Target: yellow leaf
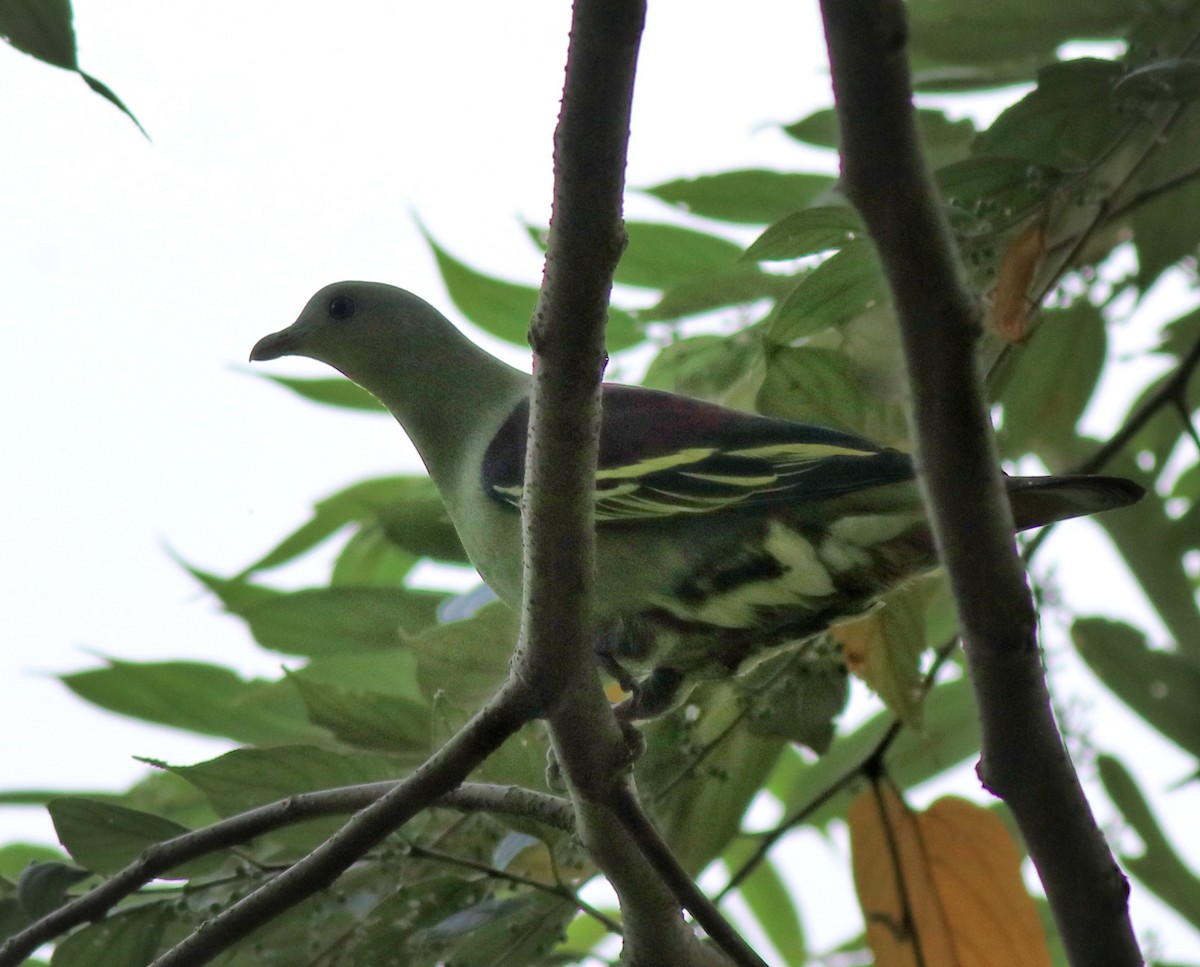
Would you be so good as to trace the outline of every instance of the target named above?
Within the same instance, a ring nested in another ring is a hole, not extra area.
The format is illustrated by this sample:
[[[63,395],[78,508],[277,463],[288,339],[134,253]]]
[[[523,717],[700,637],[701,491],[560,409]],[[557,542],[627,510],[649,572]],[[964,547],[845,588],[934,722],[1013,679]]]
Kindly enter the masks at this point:
[[[1021,854],[1000,819],[981,807],[953,796],[939,800],[923,813],[911,812],[890,786],[880,785],[857,796],[848,811],[855,882],[877,967],[947,967],[1050,967],[1050,958],[1034,902],[1027,893],[1020,875]]]
[[[1028,293],[1046,248],[1046,233],[1043,225],[1036,223],[1029,226],[1017,235],[1003,255],[996,284],[991,293],[991,305],[988,314],[988,328],[1010,343],[1022,343],[1028,336],[1028,317],[1032,308]]]

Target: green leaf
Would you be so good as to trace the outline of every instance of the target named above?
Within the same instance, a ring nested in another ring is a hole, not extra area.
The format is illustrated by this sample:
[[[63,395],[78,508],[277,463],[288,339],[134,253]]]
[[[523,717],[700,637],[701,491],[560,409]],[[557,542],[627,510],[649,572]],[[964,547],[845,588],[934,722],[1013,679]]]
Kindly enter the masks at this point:
[[[917,125],[928,163],[935,169],[959,160],[966,155],[977,131],[969,119],[950,120],[942,111],[920,107],[916,112]],[[840,132],[835,109],[830,108],[820,110],[795,123],[783,127],[783,131],[796,140],[819,147],[834,149],[840,148]]]
[[[741,258],[746,261],[773,261],[793,259],[841,248],[850,241],[865,234],[865,229],[855,210],[846,206],[830,206],[805,209],[791,214],[767,228],[746,251]]]
[[[822,648],[816,643],[765,659],[748,672],[734,680],[747,713],[746,726],[752,734],[764,737],[782,738],[807,747],[820,755],[827,751],[835,735],[835,717],[843,711],[849,696],[849,685],[844,664],[827,639],[819,639]]]
[[[1132,456],[1122,452],[1106,466],[1106,472],[1128,478],[1148,488],[1148,494],[1143,500],[1116,513],[1099,515],[1095,520],[1108,534],[1175,642],[1179,653],[1195,663],[1200,663],[1200,611],[1197,607],[1194,581],[1183,565],[1183,552],[1197,545],[1184,540],[1180,523],[1167,515],[1164,501],[1155,493],[1153,476],[1140,470]]]
[[[320,734],[305,721],[303,709],[296,700],[281,702],[271,694],[279,686],[259,680],[246,681],[227,668],[195,662],[132,663],[107,658],[108,667],[60,676],[64,684],[86,701],[116,713],[201,734],[223,736],[247,743],[273,743],[316,738]]]
[[[866,239],[856,242],[848,242],[843,248],[803,277],[791,294],[781,301],[770,320],[768,334],[769,340],[784,345],[850,321],[874,306],[887,302],[889,297],[882,270],[872,245]]]
[[[834,186],[834,179],[823,175],[790,173],[766,170],[741,170],[664,183],[644,190],[649,194],[693,214],[729,222],[751,224],[769,224],[790,213],[807,206]]]
[[[843,354],[834,350],[806,346],[798,348],[776,348],[768,357],[767,373],[758,400],[759,411],[771,416],[852,430],[862,425],[866,408],[863,389],[850,360]]]
[[[356,530],[343,547],[336,560],[329,581],[331,586],[401,586],[409,573],[418,561],[417,557],[403,552],[388,538],[385,530],[376,523],[369,523]]]
[[[61,906],[70,887],[92,875],[90,871],[59,861],[34,862],[22,870],[18,878],[18,901],[30,920],[39,919]]]
[[[964,678],[937,685],[924,702],[921,730],[903,729],[891,746],[885,760],[889,777],[902,789],[907,789],[940,774],[979,751],[980,737],[978,714],[969,684]],[[802,808],[809,809],[817,796],[859,765],[871,754],[895,720],[889,713],[881,713],[850,733],[837,738],[828,753],[815,762],[807,762],[796,749],[787,750],[766,788],[781,802],[788,816]],[[856,789],[844,789],[810,811],[806,824],[822,829],[832,820],[843,816]]]
[[[700,712],[693,720],[685,708],[642,725],[647,748],[636,766],[637,781],[645,801],[652,806],[657,825],[681,864],[694,875],[723,853],[738,833],[746,810],[788,744],[778,739],[755,736],[741,724],[742,710],[735,685],[729,681],[704,682],[693,692],[690,703]]]
[[[386,587],[338,587],[307,589],[280,595],[250,605],[226,608],[246,620],[255,639],[262,647],[290,654],[314,656],[348,653],[364,650],[399,648],[404,633],[413,633],[435,624],[438,606],[446,595]]]
[[[267,749],[238,749],[209,761],[190,766],[169,766],[170,771],[191,783],[204,795],[219,816],[229,816],[297,794],[331,788],[398,779],[400,771],[393,759],[309,746],[280,746]]]
[[[460,709],[473,710],[481,706],[505,679],[517,635],[518,617],[506,606],[497,602],[480,609],[472,618],[438,625],[404,640],[418,660],[418,679],[425,695],[430,699],[439,698]]]
[[[981,234],[990,238],[997,228],[1015,224],[1039,209],[1064,179],[1064,173],[1059,168],[1019,158],[982,156],[971,158],[945,167],[936,172],[935,180],[957,220],[968,234]]]
[[[162,943],[167,916],[161,904],[153,904],[137,909],[122,910],[119,916],[113,916],[71,934],[56,945],[52,961],[53,967],[142,967],[153,960]]]
[[[1164,836],[1153,814],[1133,778],[1119,761],[1110,756],[1101,755],[1097,763],[1100,777],[1109,796],[1142,841],[1144,848],[1140,856],[1122,854],[1121,859],[1128,870],[1161,899],[1176,910],[1196,928],[1200,930],[1200,878],[1183,864],[1177,851]]]
[[[335,378],[307,379],[284,377],[255,373],[258,378],[268,380],[291,391],[304,399],[326,405],[387,415],[387,410],[376,398],[349,379],[339,377]]]
[[[1200,757],[1200,720],[1195,712],[1200,706],[1200,665],[1177,653],[1150,649],[1143,634],[1127,624],[1100,618],[1080,618],[1073,623],[1071,634],[1076,648],[1092,670],[1108,688],[1159,732],[1196,757]]]
[[[789,290],[793,284],[791,278],[770,275],[751,265],[739,264],[730,269],[679,283],[667,290],[653,307],[638,311],[638,318],[644,322],[676,320],[683,317],[696,315],[731,306],[739,306],[759,300],[773,298]]]
[[[736,408],[747,409],[753,402],[766,368],[761,341],[757,330],[741,330],[730,337],[700,336],[677,340],[667,345],[652,362],[641,384],[645,386],[712,401]]]
[[[428,754],[433,751],[433,730],[430,706],[398,696],[379,692],[321,683],[299,676],[289,677],[299,691],[312,722],[329,730],[340,741],[353,747],[394,753],[418,752]]]
[[[1082,59],[1049,65],[1038,73],[1038,87],[999,116],[989,129],[979,135],[975,143],[975,153],[1005,157],[1019,157],[1061,169],[1077,169],[1085,166],[1103,153],[1129,123],[1129,117],[1112,98],[1113,87],[1123,74],[1123,66],[1106,60]]]
[[[769,940],[787,964],[803,964],[807,962],[808,953],[798,907],[778,871],[768,859],[760,863],[745,881],[739,886],[738,891]],[[721,859],[731,875],[737,872],[754,852],[754,840],[740,839],[734,842]]]
[[[67,858],[61,850],[46,845],[16,842],[0,846],[0,879],[16,880],[25,868],[36,863],[61,863]],[[55,798],[63,794],[58,793],[45,798]],[[38,804],[44,804],[44,800]]]
[[[1016,360],[1000,396],[1004,406],[1004,419],[1000,439],[1003,453],[1010,456],[1044,449],[1057,452],[1075,433],[1075,428],[1095,389],[1106,359],[1107,343],[1104,320],[1099,310],[1084,298],[1067,309],[1046,311],[1032,338],[1026,345],[1015,350]]]
[[[741,255],[740,246],[720,237],[672,225],[641,222],[626,223],[629,244],[617,268],[614,281],[627,285],[661,290],[683,281],[730,267]]]
[[[919,89],[969,89],[977,87],[993,87],[1028,79],[1038,67],[1055,59],[1058,46],[1071,39],[1120,38],[1142,14],[1142,9],[1121,0],[1070,0],[1038,6],[1023,0],[1001,0],[971,9],[970,16],[963,16],[961,8],[936,0],[917,0],[908,8],[910,56]]]
[[[77,862],[93,872],[108,875],[115,873],[133,861],[149,846],[188,833],[186,827],[162,817],[110,803],[82,798],[68,797],[51,801],[47,806],[60,841]],[[168,878],[183,878],[213,871],[221,865],[222,857],[215,854],[196,859],[170,872]]]
[[[533,287],[500,280],[474,270],[448,253],[426,232],[425,239],[434,254],[449,295],[456,307],[473,323],[492,335],[518,345],[526,345],[529,324],[539,291]]]
[[[135,125],[143,136],[149,140],[149,135],[138,119],[118,96],[105,84],[93,76],[81,70],[77,72],[91,90],[107,100],[128,117]]]
[[[499,964],[520,964],[537,963],[540,956],[550,950],[560,937],[563,929],[576,912],[574,905],[564,899],[541,892],[530,892],[507,898],[488,898],[456,912],[418,934],[419,940],[428,943],[452,943],[453,956],[445,961],[459,967],[494,967]]]
[[[407,554],[460,563],[468,560],[435,486],[427,476],[380,477],[357,483],[318,502],[309,521],[232,580],[240,581],[256,571],[267,570],[286,564],[330,537],[347,524],[375,522],[381,525],[388,539]]]
[[[427,233],[423,234],[434,254],[449,295],[457,308],[475,325],[494,336],[517,345],[526,346],[529,325],[540,291],[534,287],[501,280],[479,272],[449,254]],[[616,352],[636,344],[643,338],[640,327],[631,315],[611,306],[605,338],[609,351]]]
[[[1138,255],[1137,284],[1145,292],[1161,274],[1182,259],[1196,258],[1198,242],[1194,226],[1200,219],[1200,179],[1194,177],[1196,160],[1200,155],[1200,115],[1193,108],[1181,117],[1164,143],[1160,145],[1137,175],[1135,197],[1148,192],[1147,201],[1134,208],[1130,221]],[[1160,187],[1173,185],[1173,190],[1159,191]],[[1181,348],[1180,355],[1187,351]]]
[[[103,83],[79,69],[76,38],[73,25],[73,16],[70,0],[8,0],[0,5],[0,37],[14,47],[50,65],[78,73],[92,90],[108,100],[129,117],[145,136],[145,131],[135,117],[118,97]]]
[[[78,64],[71,0],[9,0],[0,5],[0,35],[12,46],[48,64],[68,70],[77,70]]]

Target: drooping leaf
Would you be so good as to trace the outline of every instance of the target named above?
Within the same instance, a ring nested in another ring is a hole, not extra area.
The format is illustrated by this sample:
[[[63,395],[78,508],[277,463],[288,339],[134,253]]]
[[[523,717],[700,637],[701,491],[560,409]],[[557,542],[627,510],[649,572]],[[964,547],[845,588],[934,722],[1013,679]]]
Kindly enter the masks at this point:
[[[386,531],[375,521],[362,526],[352,534],[338,555],[333,567],[329,582],[331,586],[401,586],[409,573],[419,560],[416,556],[404,552],[388,538]]]
[[[273,743],[314,739],[321,733],[305,721],[303,709],[293,698],[281,693],[277,683],[244,680],[228,668],[195,662],[132,663],[108,658],[108,667],[65,675],[60,679],[76,694],[95,705],[139,719],[207,735],[225,736],[246,743]]]
[[[1072,625],[1071,636],[1079,653],[1105,685],[1159,732],[1196,757],[1200,758],[1200,720],[1195,712],[1200,706],[1200,665],[1180,654],[1150,648],[1144,635],[1128,624],[1101,618],[1079,618]]]
[[[48,64],[77,73],[92,90],[109,101],[130,118],[144,136],[148,136],[134,115],[108,86],[80,69],[77,57],[77,48],[70,0],[8,0],[0,5],[0,37],[15,48]]]
[[[736,686],[730,682],[704,682],[690,697],[700,715],[691,721],[684,709],[645,724],[646,751],[636,765],[638,785],[644,800],[652,806],[657,825],[681,864],[694,875],[723,853],[741,827],[744,814],[788,743],[777,738],[757,736],[739,725],[743,709]]]
[[[970,16],[955,16],[955,10],[939,0],[916,0],[909,11],[910,55],[918,90],[966,90],[1031,80],[1037,68],[1053,61],[1060,45],[1073,38],[1120,38],[1141,15],[1141,10],[1119,0],[1070,0],[1042,7],[1017,0],[1000,0],[984,9],[973,9]]]
[[[746,709],[746,726],[752,734],[765,737],[783,738],[811,749],[819,755],[826,752],[834,738],[836,717],[843,711],[849,696],[849,685],[844,666],[836,649],[828,639],[820,638],[804,647],[767,658],[735,681]]]
[[[499,963],[530,963],[548,951],[558,939],[565,925],[576,914],[574,905],[560,897],[540,892],[530,892],[506,898],[488,898],[468,908],[460,910],[422,932],[418,938],[428,943],[451,942],[453,951],[451,962],[462,967],[491,967]]]
[[[742,410],[752,409],[765,372],[765,360],[760,334],[755,328],[726,337],[700,336],[674,341],[663,349],[653,361],[642,381],[642,385],[704,399]]]
[[[1142,841],[1143,849],[1140,856],[1122,854],[1121,859],[1126,868],[1161,899],[1175,909],[1196,928],[1200,930],[1200,877],[1183,863],[1178,849],[1171,844],[1162,832],[1149,806],[1133,778],[1118,759],[1103,754],[1096,763],[1106,792]]]
[[[436,623],[437,609],[445,595],[388,587],[335,587],[307,589],[246,600],[238,592],[232,599],[218,590],[225,608],[246,621],[255,639],[262,647],[290,654],[310,656],[349,653],[360,650],[400,648],[403,633],[413,633]]]
[[[779,297],[794,285],[791,279],[762,272],[757,266],[738,264],[728,270],[694,278],[678,283],[667,290],[656,304],[647,309],[639,310],[638,317],[642,322],[670,321],[730,307],[742,308],[759,301]]]
[[[1050,967],[1050,959],[1037,910],[1021,879],[1022,854],[1002,822],[988,810],[959,798],[942,798],[923,812],[910,811],[891,786],[884,784],[865,791],[854,800],[848,812],[855,883],[867,928],[867,937],[879,967],[899,967],[920,962],[929,965],[970,963],[979,967],[1003,967],[1010,964]]]
[[[1037,212],[1065,176],[1059,168],[1027,159],[982,155],[947,166],[936,173],[936,182],[950,208],[951,219],[969,236],[983,235],[990,241],[993,233],[1007,225],[1017,224]]]
[[[758,399],[758,410],[766,415],[863,432],[868,404],[861,383],[850,360],[843,354],[834,350],[805,346],[796,348],[775,348],[768,357],[766,374]]]

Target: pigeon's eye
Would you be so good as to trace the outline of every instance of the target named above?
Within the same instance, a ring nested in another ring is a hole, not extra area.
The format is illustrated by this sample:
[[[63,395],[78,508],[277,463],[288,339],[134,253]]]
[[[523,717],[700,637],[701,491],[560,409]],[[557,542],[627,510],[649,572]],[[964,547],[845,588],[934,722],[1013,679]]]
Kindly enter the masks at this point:
[[[349,319],[354,313],[356,309],[355,301],[350,296],[344,295],[338,295],[333,297],[328,306],[328,311],[331,317],[336,320],[343,321]]]

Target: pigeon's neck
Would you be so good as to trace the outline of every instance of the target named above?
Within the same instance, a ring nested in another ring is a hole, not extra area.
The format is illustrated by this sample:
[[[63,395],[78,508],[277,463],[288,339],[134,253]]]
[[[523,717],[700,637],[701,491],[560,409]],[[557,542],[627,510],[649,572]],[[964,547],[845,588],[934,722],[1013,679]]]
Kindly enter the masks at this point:
[[[383,358],[375,360],[362,385],[376,396],[403,426],[439,487],[452,487],[462,478],[463,460],[479,462],[488,442],[506,417],[530,389],[530,377],[485,352],[453,328],[442,331],[437,344],[424,353],[410,341],[386,353]]]

